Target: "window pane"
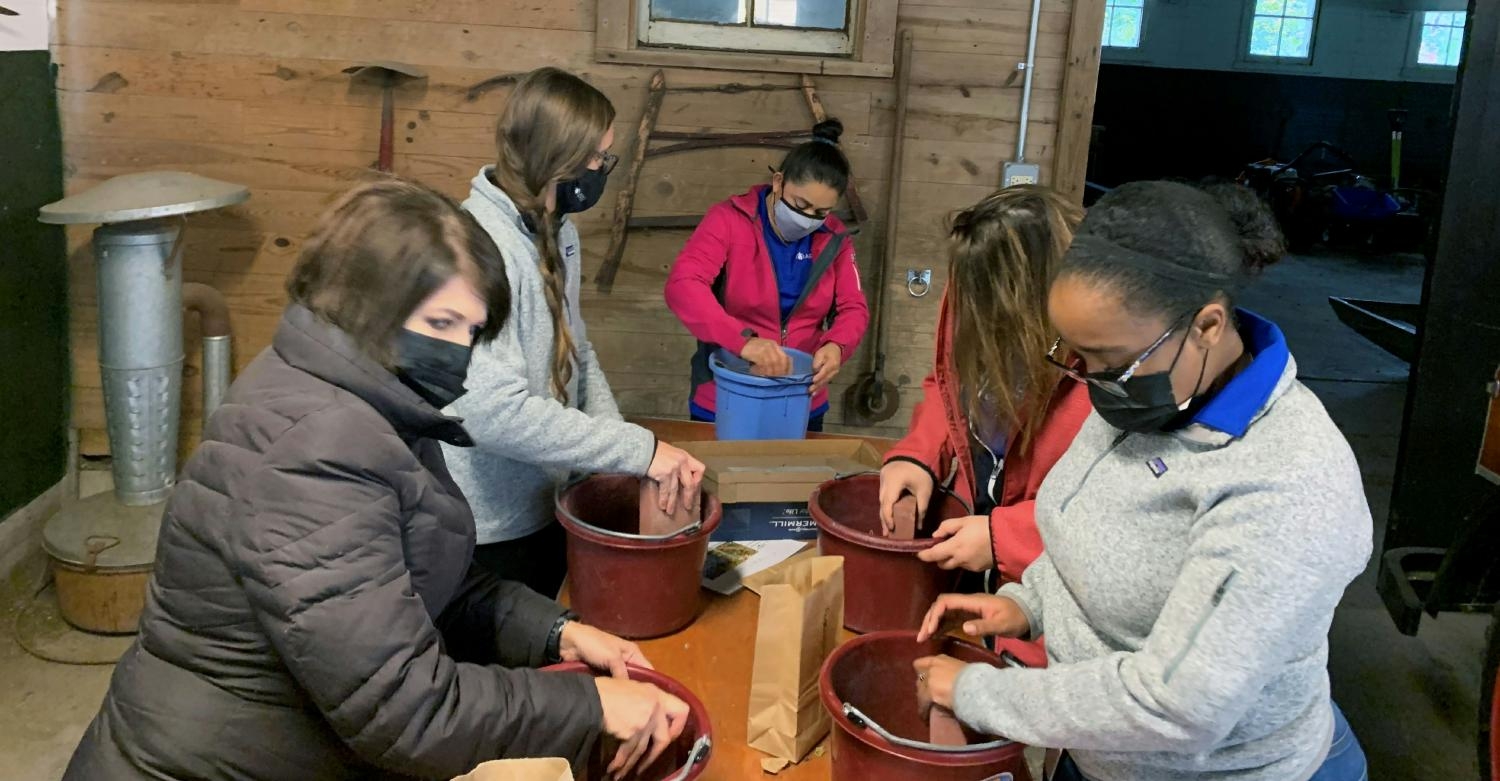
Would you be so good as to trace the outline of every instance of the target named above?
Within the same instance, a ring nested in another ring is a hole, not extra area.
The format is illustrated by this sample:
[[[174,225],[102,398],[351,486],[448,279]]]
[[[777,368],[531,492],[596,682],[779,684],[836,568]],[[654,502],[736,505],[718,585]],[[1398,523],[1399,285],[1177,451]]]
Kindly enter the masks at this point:
[[[1312,34],[1312,21],[1307,19],[1295,19],[1289,18],[1283,21],[1278,55],[1284,57],[1307,57],[1310,51],[1310,45]]]
[[[1314,16],[1315,6],[1315,0],[1286,0],[1286,16],[1310,19]]]
[[[1260,56],[1276,56],[1278,52],[1282,21],[1279,17],[1261,17],[1257,16],[1254,20],[1250,45],[1250,54]]]
[[[1109,4],[1122,7],[1144,8],[1144,0],[1109,0]]]
[[[840,30],[845,30],[848,0],[754,0],[754,23],[758,25],[795,27]]]
[[[1462,45],[1463,37],[1461,29],[1453,29],[1450,34],[1446,55],[1443,64],[1450,66],[1457,66],[1461,59]]]
[[[1111,37],[1113,46],[1134,48],[1139,46],[1142,17],[1142,10],[1138,8],[1121,8],[1115,10],[1113,17],[1113,30]]]
[[[1436,65],[1444,64],[1448,41],[1448,29],[1433,25],[1424,25],[1419,48],[1418,60],[1419,64]]]
[[[746,14],[743,0],[651,0],[651,16],[653,20],[715,23],[722,24],[746,24]]]
[[[1284,0],[1257,0],[1255,11],[1256,14],[1261,14],[1280,15],[1284,13]]]
[[[1113,14],[1114,8],[1112,4],[1106,6],[1104,23],[1102,37],[1102,45],[1107,47],[1114,45],[1111,36],[1113,28]]]
[[[1452,14],[1453,18],[1453,22],[1456,26],[1463,27],[1466,22],[1466,12],[1456,12]]]

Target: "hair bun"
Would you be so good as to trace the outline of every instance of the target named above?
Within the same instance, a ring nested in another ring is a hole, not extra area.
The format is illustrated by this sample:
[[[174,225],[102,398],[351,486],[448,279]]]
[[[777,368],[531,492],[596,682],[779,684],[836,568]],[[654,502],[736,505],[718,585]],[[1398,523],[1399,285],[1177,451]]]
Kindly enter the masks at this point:
[[[1254,272],[1278,262],[1286,254],[1286,246],[1283,234],[1272,212],[1255,193],[1242,185],[1227,182],[1210,184],[1202,188],[1225,210],[1238,234],[1244,270]]]
[[[844,127],[841,121],[835,118],[830,118],[817,123],[812,129],[812,135],[815,140],[822,140],[835,145],[839,144],[840,139],[844,131]]]

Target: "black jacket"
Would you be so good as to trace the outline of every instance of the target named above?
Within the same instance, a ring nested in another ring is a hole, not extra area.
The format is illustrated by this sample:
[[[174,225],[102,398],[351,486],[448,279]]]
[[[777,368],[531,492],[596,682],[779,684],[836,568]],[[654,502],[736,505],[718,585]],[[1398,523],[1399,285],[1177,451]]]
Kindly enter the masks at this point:
[[[64,779],[346,779],[389,776],[448,779],[492,758],[559,755],[578,763],[596,740],[602,715],[595,684],[587,676],[540,673],[547,634],[564,610],[554,602],[470,566],[475,532],[469,507],[447,472],[438,442],[470,444],[458,420],[443,416],[355,347],[347,335],[296,305],[288,309],[270,347],[245,370],[215,414],[165,509],[153,579],[138,639],[117,666],[105,703],[74,754]]]

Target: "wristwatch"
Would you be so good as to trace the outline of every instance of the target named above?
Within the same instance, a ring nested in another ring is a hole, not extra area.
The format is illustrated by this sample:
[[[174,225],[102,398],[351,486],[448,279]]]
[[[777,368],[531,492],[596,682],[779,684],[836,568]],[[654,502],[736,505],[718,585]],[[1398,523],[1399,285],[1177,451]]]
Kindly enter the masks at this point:
[[[752,328],[747,327],[741,331],[741,336],[747,339],[757,338],[757,332]]]
[[[555,664],[562,661],[560,646],[562,633],[567,623],[578,620],[578,616],[570,611],[566,611],[556,619],[547,636],[546,644],[544,648],[544,658],[548,664]]]

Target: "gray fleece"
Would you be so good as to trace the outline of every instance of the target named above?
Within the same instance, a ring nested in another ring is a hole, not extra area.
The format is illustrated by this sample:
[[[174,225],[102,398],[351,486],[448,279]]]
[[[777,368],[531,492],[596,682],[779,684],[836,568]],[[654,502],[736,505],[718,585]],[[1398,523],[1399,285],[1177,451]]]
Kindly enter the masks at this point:
[[[488,166],[473,179],[470,196],[462,206],[477,218],[501,250],[512,295],[508,320],[494,342],[475,351],[466,384],[470,391],[447,410],[464,419],[464,425],[477,444],[472,448],[444,447],[450,471],[473,508],[479,545],[517,539],[536,532],[553,521],[553,490],[572,473],[614,472],[641,475],[647,471],[655,450],[655,438],[648,429],[623,421],[588,337],[579,308],[581,253],[577,227],[565,219],[558,239],[565,266],[565,293],[569,326],[579,356],[565,405],[551,393],[550,366],[554,340],[537,249],[512,200],[488,179]]]
[[[1289,359],[1280,380],[1241,439],[1196,424],[1174,434],[1125,435],[1093,414],[1037,493],[1036,519],[1047,552],[999,593],[1016,600],[1030,617],[1033,635],[1044,634],[1051,665],[1043,671],[968,666],[956,682],[956,713],[973,726],[1031,744],[1070,749],[1084,775],[1094,781],[1218,779],[1295,781],[1312,775],[1327,754],[1332,730],[1326,639],[1336,603],[1372,553],[1372,523],[1353,453],[1314,395],[1296,380],[1295,363]]]

